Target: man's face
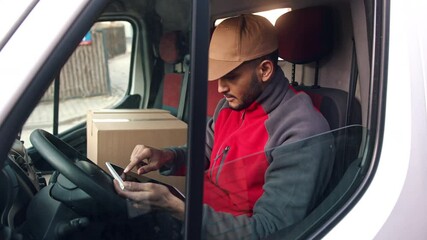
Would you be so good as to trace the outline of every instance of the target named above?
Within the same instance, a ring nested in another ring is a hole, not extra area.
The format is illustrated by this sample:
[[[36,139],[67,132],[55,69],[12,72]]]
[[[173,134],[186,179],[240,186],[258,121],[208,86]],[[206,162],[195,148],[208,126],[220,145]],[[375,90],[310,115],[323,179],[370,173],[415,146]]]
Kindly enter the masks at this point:
[[[260,66],[255,62],[249,62],[241,65],[237,68],[224,76],[218,80],[218,92],[224,95],[230,107],[235,110],[240,110],[246,108],[253,103],[256,98],[260,95],[264,88],[264,84],[256,73],[256,69]]]

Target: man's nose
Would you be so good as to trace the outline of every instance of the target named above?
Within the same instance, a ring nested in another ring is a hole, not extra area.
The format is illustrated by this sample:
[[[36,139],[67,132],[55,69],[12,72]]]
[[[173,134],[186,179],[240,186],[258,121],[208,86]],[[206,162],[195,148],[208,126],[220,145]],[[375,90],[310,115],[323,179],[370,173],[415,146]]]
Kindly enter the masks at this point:
[[[229,91],[228,85],[227,85],[226,81],[225,81],[220,78],[219,80],[218,78],[218,92],[221,93],[225,93]]]

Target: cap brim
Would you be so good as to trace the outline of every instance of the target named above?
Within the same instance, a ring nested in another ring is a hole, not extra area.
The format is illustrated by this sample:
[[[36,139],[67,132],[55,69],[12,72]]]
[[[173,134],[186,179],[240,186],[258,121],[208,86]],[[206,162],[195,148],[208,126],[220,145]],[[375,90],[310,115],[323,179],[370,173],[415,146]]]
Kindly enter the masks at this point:
[[[209,81],[213,81],[218,79],[222,77],[236,68],[244,62],[236,61],[227,61],[211,59],[209,57],[208,80]]]

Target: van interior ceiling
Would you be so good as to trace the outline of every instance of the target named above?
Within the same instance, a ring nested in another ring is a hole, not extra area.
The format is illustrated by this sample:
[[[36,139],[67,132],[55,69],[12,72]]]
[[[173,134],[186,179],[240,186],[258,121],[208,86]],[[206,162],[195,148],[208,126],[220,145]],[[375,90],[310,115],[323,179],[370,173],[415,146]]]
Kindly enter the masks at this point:
[[[322,87],[327,87],[339,89],[348,92],[351,78],[355,78],[355,89],[354,94],[361,104],[362,114],[362,124],[366,126],[367,120],[370,66],[369,45],[369,32],[366,13],[371,6],[366,6],[364,0],[330,0],[314,1],[310,0],[294,1],[285,0],[280,2],[271,0],[263,1],[262,6],[255,1],[223,0],[213,0],[210,7],[212,27],[216,19],[247,13],[248,8],[252,12],[269,10],[277,8],[289,8],[295,10],[311,6],[327,6],[332,10],[333,26],[332,52],[319,59],[318,84]],[[164,33],[178,31],[187,35],[187,41],[189,41],[191,26],[191,0],[185,0],[177,1],[173,0],[158,0],[154,1],[141,1],[138,8],[132,5],[134,11],[143,15],[147,23],[146,27],[150,33],[157,32],[155,36],[151,36],[149,40],[157,46]],[[309,86],[313,85],[316,73],[316,61],[303,64],[295,65],[295,80],[301,85]],[[293,74],[292,63],[283,60],[280,64],[289,80]],[[125,0],[119,4],[116,0],[110,7],[109,11],[114,12],[127,7]],[[161,23],[162,28],[161,32],[153,28]],[[150,100],[148,105],[155,106],[154,100]],[[158,49],[154,47],[154,54],[158,55]],[[158,15],[152,14],[153,7]],[[351,62],[354,56],[355,62]]]

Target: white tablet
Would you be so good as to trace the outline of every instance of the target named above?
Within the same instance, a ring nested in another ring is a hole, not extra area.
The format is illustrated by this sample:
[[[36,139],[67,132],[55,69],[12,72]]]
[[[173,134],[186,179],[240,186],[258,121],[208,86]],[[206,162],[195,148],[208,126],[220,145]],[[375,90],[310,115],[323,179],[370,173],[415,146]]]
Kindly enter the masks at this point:
[[[123,174],[124,169],[120,167],[109,162],[106,162],[106,165],[112,175],[118,182],[121,189],[124,190],[124,186],[123,181],[127,181],[142,182],[142,183],[149,182],[154,183],[161,184],[167,187],[168,187],[169,191],[173,194],[180,199],[184,201],[185,197],[183,193],[173,186],[145,176],[136,174],[137,173],[130,172]]]
[[[121,189],[124,190],[124,185],[122,177],[119,175],[122,175],[123,171],[119,173],[118,173],[110,162],[106,162],[106,165],[108,169],[114,178],[115,179],[117,180]]]

